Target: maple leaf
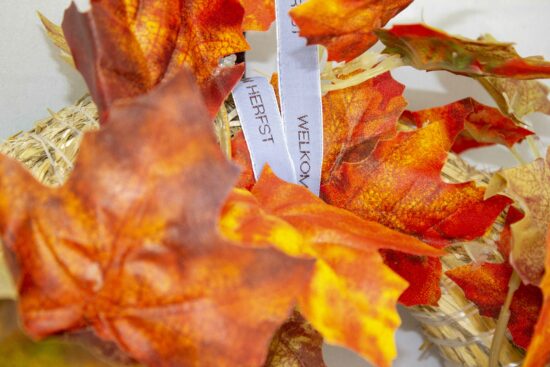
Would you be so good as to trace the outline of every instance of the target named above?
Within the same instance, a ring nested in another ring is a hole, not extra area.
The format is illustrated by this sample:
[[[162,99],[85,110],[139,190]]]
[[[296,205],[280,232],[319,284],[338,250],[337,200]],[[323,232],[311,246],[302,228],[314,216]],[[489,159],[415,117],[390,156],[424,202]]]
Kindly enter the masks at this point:
[[[364,150],[372,149],[379,139],[389,139],[396,134],[397,123],[407,103],[402,95],[405,87],[394,80],[389,72],[363,82],[356,86],[327,93],[323,98],[323,133],[324,137],[323,150],[322,182],[327,182],[342,162],[359,160],[368,154]]]
[[[299,313],[295,311],[287,322],[281,326],[275,335],[271,343],[268,357],[263,367],[326,367],[323,359],[322,350],[323,338]]]
[[[460,153],[468,149],[483,146],[495,144],[501,144],[510,148],[515,144],[521,141],[526,137],[535,133],[516,125],[515,121],[503,115],[498,109],[487,106],[480,103],[471,98],[466,98],[444,106],[415,112],[406,111],[401,118],[403,122],[412,124],[421,127],[426,123],[435,120],[439,120],[466,113],[464,124],[464,130],[457,137],[451,150],[456,153]]]
[[[242,27],[244,31],[267,31],[275,19],[275,7],[274,0],[239,0],[244,9],[244,18]]]
[[[528,367],[543,367],[550,363],[550,343],[548,343],[550,336],[550,233],[547,240],[546,272],[540,286],[543,292],[544,296],[543,306],[538,320],[535,329],[531,343],[524,361],[523,366]]]
[[[510,203],[509,199],[499,196],[487,200],[483,199],[485,189],[477,187],[474,182],[458,184],[449,184],[442,181],[440,175],[448,153],[457,135],[462,131],[468,111],[439,119],[435,119],[429,124],[417,130],[409,132],[401,132],[393,139],[386,141],[382,140],[368,157],[357,163],[343,163],[339,171],[335,172],[330,182],[322,187],[322,194],[328,203],[345,208],[368,220],[373,220],[392,228],[415,235],[428,242],[442,246],[453,240],[471,240],[483,235],[503,209]]]
[[[375,32],[386,47],[384,52],[390,54],[399,54],[406,64],[422,70],[445,70],[457,74],[472,76],[484,76],[507,77],[518,79],[529,79],[550,78],[550,63],[538,57],[521,58],[510,43],[491,42],[470,40],[462,37],[452,36],[438,29],[422,24],[412,24],[410,25],[395,25],[389,30],[380,29]]]
[[[36,338],[90,327],[103,340],[113,342],[134,359],[151,366],[258,366],[264,361],[269,340],[294,306],[297,295],[304,293],[313,266],[308,260],[291,258],[273,249],[244,248],[219,235],[218,217],[224,200],[236,177],[236,168],[226,161],[217,144],[198,90],[189,74],[185,72],[146,95],[113,105],[110,111],[111,122],[98,132],[85,134],[74,170],[66,184],[58,188],[42,187],[18,162],[0,156],[0,230],[4,244],[14,253],[19,269],[16,274],[19,296],[19,307],[26,332]]]
[[[477,305],[481,315],[494,318],[498,318],[501,308],[505,302],[508,291],[510,278],[514,269],[506,262],[501,264],[485,263],[480,265],[470,264],[447,271],[446,275],[462,288],[467,299],[471,301]],[[534,286],[521,284],[515,292],[510,305],[511,316],[508,325],[511,334],[515,344],[525,349],[529,345],[542,304],[542,294],[539,288]]]
[[[359,56],[376,43],[377,37],[373,31],[383,26],[392,18],[408,6],[413,0],[392,0],[310,0],[290,10],[290,15],[300,29],[300,35],[308,39],[308,44],[320,44],[328,48],[328,61],[349,61]]]
[[[492,179],[487,190],[487,197],[500,193],[507,195],[516,201],[525,211],[525,215],[523,219],[511,225],[513,242],[510,261],[524,282],[535,285],[539,284],[544,272],[544,262],[546,251],[546,241],[547,225],[550,221],[550,166],[548,162],[550,155],[549,149],[546,160],[541,157],[529,164],[501,171],[496,174]]]
[[[391,271],[383,262],[378,250],[382,248],[399,249],[406,252],[428,256],[439,256],[442,252],[414,238],[389,229],[377,223],[366,221],[347,211],[327,204],[303,187],[285,182],[277,178],[267,165],[251,193],[244,190],[234,191],[223,212],[221,224],[222,232],[232,240],[264,246],[272,244],[291,256],[314,258],[318,261],[308,290],[300,296],[298,305],[300,311],[313,327],[321,333],[327,342],[342,345],[355,350],[377,366],[389,366],[396,353],[393,336],[400,320],[395,308],[398,297],[406,287],[405,282]],[[295,228],[296,232],[289,231],[288,224]]]
[[[440,174],[456,136],[463,130],[464,120],[470,111],[463,111],[441,119],[437,118],[423,128],[409,132],[402,132],[390,140],[381,140],[371,154],[362,161],[351,163],[346,162],[333,174],[329,183],[322,186],[322,196],[328,203],[347,209],[365,219],[377,222],[397,230],[417,236],[423,240],[438,246],[457,240],[469,240],[482,236],[511,200],[501,196],[484,201],[484,189],[478,187],[472,182],[457,184],[443,183]],[[440,294],[438,275],[442,269],[437,260],[413,259],[409,255],[386,253],[387,263],[411,284],[399,301],[405,304],[435,304]],[[420,268],[436,273],[419,275],[411,269]]]
[[[213,89],[219,89],[224,96],[242,76],[242,66],[231,68],[218,67],[220,59],[228,55],[244,51],[249,47],[242,33],[243,9],[238,0],[189,1],[99,0],[91,2],[91,10],[87,13],[80,13],[74,4],[66,11],[62,27],[77,67],[81,72],[100,111],[105,112],[115,100],[140,95],[162,82],[171,78],[184,68],[192,70],[207,97]],[[216,78],[221,71],[226,77]],[[210,108],[213,116],[218,110]]]

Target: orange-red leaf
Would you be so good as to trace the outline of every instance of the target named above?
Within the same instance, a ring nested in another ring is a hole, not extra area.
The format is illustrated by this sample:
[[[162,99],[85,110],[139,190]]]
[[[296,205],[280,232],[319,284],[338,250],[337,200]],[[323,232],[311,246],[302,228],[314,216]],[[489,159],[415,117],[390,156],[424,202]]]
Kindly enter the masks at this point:
[[[246,50],[248,46],[242,34],[243,9],[237,0],[202,0],[198,1],[144,0],[100,0],[91,2],[91,10],[87,13],[80,13],[74,4],[67,10],[63,23],[63,29],[77,66],[85,78],[95,102],[104,113],[115,100],[140,95],[162,82],[171,78],[183,68],[189,68],[193,72],[206,95],[214,89],[220,88],[223,96],[241,76],[241,69],[223,72],[231,74],[230,82],[217,78],[219,61],[222,57]]]
[[[383,26],[392,18],[409,5],[413,0],[310,0],[291,10],[290,14],[293,19],[300,29],[300,35],[307,38],[309,44],[320,44],[327,47],[329,60],[340,61],[349,61],[360,55],[376,43],[377,38],[373,31]]]
[[[291,317],[276,333],[271,343],[268,357],[263,367],[326,367],[323,358],[322,350],[323,338],[296,310]]]
[[[537,323],[535,329],[531,344],[528,349],[526,358],[523,364],[524,367],[543,367],[550,363],[550,343],[548,342],[550,339],[550,231],[548,231],[549,234],[547,240],[546,272],[541,285],[544,296],[544,303]]]
[[[486,263],[479,266],[472,264],[459,267],[446,272],[449,277],[462,288],[467,298],[478,306],[481,315],[497,318],[504,303],[508,292],[508,285],[513,269],[507,262],[502,264]],[[539,288],[534,286],[521,284],[514,294],[510,307],[511,314],[508,326],[515,344],[523,348],[528,348],[542,304],[542,294]]]
[[[393,139],[379,142],[373,152],[362,161],[343,164],[332,176],[331,181],[322,186],[322,197],[329,203],[349,210],[368,220],[376,221],[394,229],[417,236],[436,245],[444,245],[453,240],[467,240],[479,237],[491,226],[497,216],[511,201],[501,196],[484,202],[484,191],[472,182],[454,185],[445,183],[440,179],[440,173],[455,138],[463,129],[463,124],[469,110],[455,111],[444,118],[435,119],[425,127],[411,132],[401,132]],[[438,278],[441,270],[437,260],[415,259],[402,254],[392,254],[387,263],[410,283],[410,288],[400,301],[409,304],[435,304],[440,293]],[[419,274],[411,269],[423,269],[429,273]]]
[[[462,114],[466,111],[470,111],[465,115],[464,130],[457,137],[452,148],[452,152],[460,153],[468,149],[483,146],[495,144],[501,144],[510,147],[521,141],[526,137],[535,133],[517,125],[513,120],[503,115],[498,109],[484,105],[470,98],[468,98],[440,107],[414,112],[406,111],[401,118],[406,122],[411,123],[419,127],[431,121],[452,118],[453,115]]]
[[[368,149],[373,149],[379,139],[389,139],[396,134],[397,121],[405,108],[407,103],[402,95],[405,87],[394,80],[389,72],[368,80],[356,86],[330,92],[323,97],[324,136],[322,182],[327,182],[332,174],[342,162],[359,160],[368,155]]]
[[[451,240],[470,240],[483,235],[503,209],[509,204],[510,200],[501,196],[483,200],[484,189],[476,187],[475,183],[449,184],[442,181],[440,175],[448,153],[456,137],[463,129],[464,121],[470,111],[466,110],[461,112],[455,112],[443,118],[434,118],[431,123],[415,131],[399,133],[396,138],[386,141],[380,141],[374,151],[365,160],[355,163],[344,163],[339,171],[334,174],[330,183],[322,186],[322,193],[327,202],[347,209],[366,219],[375,221],[404,232],[416,235],[425,240],[435,244],[444,244]]]
[[[423,24],[413,24],[409,25],[396,25],[389,30],[380,29],[375,32],[386,47],[384,53],[399,54],[407,64],[421,70],[446,70],[453,73],[471,76],[485,76],[508,77],[518,79],[529,79],[550,78],[550,63],[538,57],[521,58],[511,44],[496,42],[470,40],[462,37],[452,36],[442,31]]]
[[[328,205],[301,186],[287,183],[277,178],[267,167],[250,194],[243,190],[233,193],[233,198],[226,205],[222,219],[222,231],[231,238],[264,246],[271,243],[291,256],[305,256],[317,259],[316,268],[309,288],[299,299],[299,310],[306,318],[323,336],[327,342],[342,345],[355,350],[378,366],[388,366],[396,353],[393,336],[399,322],[395,307],[398,297],[407,285],[384,264],[378,250],[382,248],[399,249],[408,253],[430,256],[440,256],[441,252],[414,238],[389,229],[377,223],[366,221],[347,211]],[[289,224],[296,230],[288,229]],[[257,206],[252,199],[257,200]]]
[[[110,122],[103,130],[85,135],[74,171],[65,185],[59,188],[43,187],[17,162],[0,156],[0,229],[3,243],[14,253],[19,269],[15,275],[19,293],[19,307],[26,331],[36,338],[89,327],[102,339],[112,342],[139,362],[152,366],[257,366],[264,362],[270,337],[288,316],[297,296],[305,291],[312,265],[309,261],[291,258],[275,250],[246,248],[220,237],[217,216],[236,176],[236,169],[225,160],[216,142],[211,126],[207,123],[208,115],[190,75],[182,73],[149,94],[111,106]]]
[[[243,31],[267,31],[275,19],[275,9],[274,0],[239,0],[244,9]]]

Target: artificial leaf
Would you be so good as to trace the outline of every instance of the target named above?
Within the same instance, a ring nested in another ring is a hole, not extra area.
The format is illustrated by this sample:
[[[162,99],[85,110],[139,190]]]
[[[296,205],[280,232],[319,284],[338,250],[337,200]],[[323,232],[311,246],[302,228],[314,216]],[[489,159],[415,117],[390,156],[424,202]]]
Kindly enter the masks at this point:
[[[404,86],[394,80],[389,72],[368,80],[356,86],[327,93],[323,98],[323,110],[324,128],[322,182],[327,182],[333,173],[343,161],[361,160],[366,154],[365,150],[372,149],[379,139],[389,139],[395,135],[398,120],[407,104],[403,96]]]
[[[487,190],[487,196],[502,192],[515,200],[525,211],[525,215],[523,219],[511,225],[513,242],[510,261],[524,282],[535,285],[539,284],[544,272],[544,262],[546,251],[547,226],[550,221],[550,166],[548,162],[550,155],[549,149],[546,160],[541,157],[529,164],[514,168],[504,170],[496,174],[492,179]]]
[[[328,60],[341,61],[349,61],[359,56],[376,43],[377,38],[373,31],[383,26],[392,18],[409,5],[413,0],[310,0],[296,7],[289,12],[291,16],[300,29],[300,35],[308,39],[308,44],[321,44],[328,48]]]
[[[440,175],[448,153],[456,137],[462,130],[468,110],[461,113],[454,113],[443,119],[435,119],[428,125],[415,131],[399,133],[394,139],[379,142],[373,152],[362,161],[342,164],[340,169],[333,174],[330,182],[322,186],[322,197],[329,203],[349,210],[368,220],[375,221],[397,230],[414,235],[435,245],[444,245],[454,240],[469,240],[482,236],[500,213],[511,202],[505,197],[496,197],[488,201],[483,200],[484,190],[473,183],[449,184],[442,181]],[[439,281],[441,266],[437,259],[413,258],[409,255],[386,253],[387,264],[410,283],[409,289],[399,300],[406,304],[435,304],[440,294]],[[421,268],[425,273],[419,274]]]
[[[116,343],[119,348],[138,361],[151,366],[257,366],[264,362],[269,339],[288,316],[298,294],[302,294],[307,286],[312,265],[309,261],[291,258],[273,249],[245,248],[225,239],[219,234],[218,217],[224,200],[236,177],[236,169],[224,159],[208,122],[208,114],[191,75],[182,73],[148,94],[113,106],[110,111],[111,123],[98,132],[85,135],[74,170],[66,184],[58,188],[43,187],[17,162],[0,156],[0,229],[3,242],[15,255],[19,269],[16,274],[19,296],[19,307],[26,332],[36,338],[90,327],[103,340]]]
[[[456,153],[460,153],[468,149],[487,145],[500,144],[510,147],[521,141],[526,137],[535,133],[517,125],[513,120],[503,115],[498,109],[484,105],[471,98],[465,98],[465,99],[440,107],[414,112],[406,111],[402,117],[402,121],[420,127],[431,121],[444,119],[465,113],[464,130],[457,137],[451,150]]]
[[[275,19],[275,7],[274,0],[239,0],[244,9],[243,30],[246,31],[267,31]]]
[[[409,253],[435,257],[443,252],[425,244],[414,238],[389,229],[377,223],[366,221],[345,210],[330,206],[301,186],[288,183],[277,178],[270,169],[266,168],[251,193],[241,190],[233,193],[233,198],[227,202],[221,224],[223,232],[231,239],[260,245],[273,244],[286,253],[293,256],[306,256],[317,259],[315,271],[309,289],[299,298],[299,310],[305,317],[323,336],[327,342],[345,346],[358,352],[377,366],[388,366],[396,353],[392,337],[400,321],[395,308],[398,297],[406,287],[405,283],[384,264],[378,250],[382,248],[398,249]],[[303,242],[287,228],[284,221],[294,227],[303,238]],[[268,225],[258,225],[259,221],[265,221]],[[259,203],[255,206],[253,198]],[[262,215],[263,210],[268,216]]]
[[[91,2],[91,10],[87,13],[80,13],[74,4],[66,11],[63,23],[63,30],[77,67],[81,72],[99,109],[104,113],[115,100],[140,95],[162,82],[171,78],[183,68],[190,68],[207,97],[212,88],[219,89],[224,96],[242,76],[242,67],[223,72],[230,75],[229,81],[216,75],[223,69],[219,64],[220,59],[228,55],[244,51],[248,46],[242,32],[243,9],[237,0],[189,1],[99,0]],[[210,111],[213,116],[217,109]]]
[[[323,338],[296,310],[287,322],[281,326],[275,335],[270,345],[268,357],[263,367],[326,367],[323,359],[322,350]]]
[[[462,288],[466,297],[477,305],[481,315],[490,317],[497,318],[504,303],[508,292],[508,286],[513,269],[507,262],[502,264],[486,263],[481,265],[471,264],[455,268],[445,274]],[[510,317],[508,328],[515,344],[523,348],[528,348],[542,304],[542,294],[539,288],[534,286],[521,284],[515,292],[510,305]]]
[[[550,340],[550,235],[548,235],[547,242],[546,272],[541,284],[541,286],[544,296],[543,306],[535,328],[534,334],[525,359],[523,365],[525,367],[546,367],[550,361],[550,343],[547,342]]]
[[[412,24],[410,25],[395,25],[389,30],[380,29],[375,32],[386,47],[384,52],[390,54],[399,54],[406,64],[422,70],[445,70],[457,74],[472,76],[486,76],[505,77],[519,79],[529,79],[550,78],[550,63],[538,57],[531,57],[523,58],[517,54],[511,43],[477,41],[450,35],[442,31],[423,24]]]
[[[484,201],[484,189],[476,186],[474,182],[451,184],[443,182],[440,175],[450,149],[456,137],[463,129],[465,119],[469,112],[467,110],[442,118],[436,115],[431,123],[415,131],[401,132],[393,139],[379,142],[373,152],[365,159],[359,162],[342,164],[340,170],[334,173],[330,183],[322,186],[322,194],[326,201],[334,205],[345,208],[368,220],[372,220],[403,232],[413,234],[428,242],[442,246],[453,240],[470,240],[482,236],[500,213],[511,201],[507,198],[499,196]]]

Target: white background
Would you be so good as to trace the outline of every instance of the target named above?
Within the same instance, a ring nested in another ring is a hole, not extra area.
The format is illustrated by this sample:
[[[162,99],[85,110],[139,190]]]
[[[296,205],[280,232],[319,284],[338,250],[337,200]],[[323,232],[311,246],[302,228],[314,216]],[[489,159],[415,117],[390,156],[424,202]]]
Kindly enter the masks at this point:
[[[79,74],[61,61],[55,48],[49,44],[42,30],[35,12],[39,10],[52,20],[59,23],[70,0],[2,0],[0,43],[0,107],[1,117],[0,138],[5,138],[21,130],[31,129],[35,120],[47,117],[47,108],[57,110],[73,102],[86,92],[86,88]],[[450,32],[474,38],[483,33],[490,33],[501,41],[512,41],[517,43],[517,49],[521,55],[541,55],[550,60],[550,0],[417,0],[395,19],[395,23],[410,23],[422,21]],[[477,83],[467,78],[455,76],[444,72],[427,73],[406,68],[401,68],[393,73],[395,78],[407,86],[406,95],[412,109],[420,109],[449,103],[468,96],[472,96],[484,103],[493,104],[489,97]],[[418,349],[422,342],[414,321],[404,315],[404,323],[397,335],[399,357],[394,366],[439,366],[443,363],[432,354],[420,361]],[[250,62],[249,71],[268,75],[275,70],[274,56],[275,44],[273,31],[263,35],[250,33],[249,38],[255,49],[246,56]],[[470,160],[484,167],[510,166],[515,163],[504,149],[498,147],[481,149],[467,155]],[[327,347],[326,359],[329,367],[364,367],[368,365],[353,354],[338,348]],[[541,134],[546,145],[550,142],[550,118],[536,114],[528,118],[534,123],[536,131]],[[80,0],[76,2],[84,9],[87,5],[87,0]]]

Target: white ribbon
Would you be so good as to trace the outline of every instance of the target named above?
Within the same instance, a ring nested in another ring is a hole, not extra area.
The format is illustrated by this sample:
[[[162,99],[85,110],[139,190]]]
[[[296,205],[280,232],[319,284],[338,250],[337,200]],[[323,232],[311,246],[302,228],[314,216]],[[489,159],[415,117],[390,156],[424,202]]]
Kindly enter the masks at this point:
[[[282,179],[289,182],[296,183],[294,168],[288,150],[275,94],[272,85],[263,77],[256,77],[252,78],[246,78],[233,90],[233,96],[244,134],[251,157],[253,171],[256,179],[258,179],[266,163],[270,165],[275,174]]]
[[[299,29],[288,14],[291,9],[306,1],[304,0],[276,0],[276,15],[278,46],[278,61],[279,90],[281,101],[281,109],[289,151],[294,164],[298,184],[302,184],[315,194],[319,195],[323,154],[323,120],[321,96],[320,70],[317,46],[306,46],[306,39],[299,37]]]

